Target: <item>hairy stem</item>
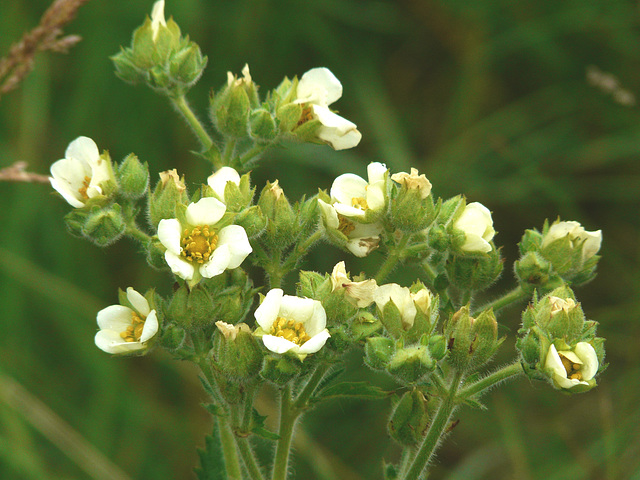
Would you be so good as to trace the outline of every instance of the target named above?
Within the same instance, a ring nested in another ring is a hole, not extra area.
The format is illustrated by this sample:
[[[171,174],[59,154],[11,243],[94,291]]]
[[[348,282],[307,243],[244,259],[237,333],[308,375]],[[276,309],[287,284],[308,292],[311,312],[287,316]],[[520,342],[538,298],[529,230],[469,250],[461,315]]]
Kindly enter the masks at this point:
[[[446,431],[452,414],[456,406],[456,394],[460,385],[463,375],[463,370],[456,370],[449,386],[447,395],[440,404],[421,446],[416,455],[407,473],[402,480],[418,480],[432,457],[435,450]]]
[[[482,311],[493,307],[493,311],[496,312],[512,304],[524,299],[530,295],[524,291],[521,286],[519,286],[508,292],[502,296],[476,309],[473,311]]]
[[[293,408],[291,396],[291,388],[288,384],[281,392],[281,405],[280,416],[279,439],[277,443],[272,480],[286,480],[291,443],[293,431],[298,414]]]
[[[409,239],[410,235],[404,235],[396,246],[392,248],[387,258],[380,268],[378,272],[375,277],[376,283],[381,284],[384,280],[391,272],[395,268],[397,264],[403,257],[404,251]]]
[[[184,94],[176,97],[168,97],[174,106],[182,115],[202,145],[203,152],[208,150],[213,146],[213,141],[208,133],[189,105]],[[221,168],[222,164],[218,165],[213,165],[217,168]]]
[[[459,391],[458,397],[458,401],[460,401],[475,395],[482,393],[487,390],[506,380],[513,378],[518,375],[524,373],[522,367],[521,363],[518,361],[499,369],[487,376],[471,384],[466,386]]]
[[[229,480],[242,480],[241,466],[235,439],[231,427],[227,422],[220,418],[219,417],[220,436],[227,474]]]

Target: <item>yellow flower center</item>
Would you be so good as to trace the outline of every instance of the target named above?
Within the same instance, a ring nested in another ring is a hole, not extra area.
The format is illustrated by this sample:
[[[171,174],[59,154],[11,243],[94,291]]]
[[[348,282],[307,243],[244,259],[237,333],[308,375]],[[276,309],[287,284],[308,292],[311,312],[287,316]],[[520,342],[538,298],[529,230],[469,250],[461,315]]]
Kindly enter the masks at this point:
[[[300,119],[298,121],[296,127],[298,127],[309,121],[313,119],[313,110],[311,106],[307,105],[308,106],[303,107]]]
[[[581,369],[582,365],[573,362],[560,353],[559,355],[562,363],[567,373],[567,378],[572,379],[582,380],[582,374]]]
[[[140,341],[145,322],[145,319],[141,318],[136,312],[132,312],[131,317],[131,325],[128,326],[126,330],[120,333],[121,338],[122,338],[127,342],[136,342]]]
[[[216,248],[218,240],[218,234],[209,230],[209,226],[196,226],[190,231],[185,228],[181,242],[182,250],[181,255],[185,257],[188,261],[196,262],[201,264],[207,262],[211,254]]]
[[[352,200],[352,206],[354,207],[358,207],[363,210],[368,210],[369,208],[365,198],[363,197],[353,197]]]
[[[86,176],[85,175],[82,185],[83,186],[78,189],[78,191],[83,199],[87,200],[89,198],[87,194],[87,190],[88,190],[91,179],[90,177]]]
[[[296,322],[292,320],[288,320],[282,317],[278,317],[272,326],[269,334],[284,338],[300,346],[302,345],[311,338],[306,332],[304,326],[301,322]]]
[[[355,225],[349,220],[344,216],[340,214],[338,214],[339,223],[338,227],[338,231],[339,231],[348,237],[351,232],[355,229]]]

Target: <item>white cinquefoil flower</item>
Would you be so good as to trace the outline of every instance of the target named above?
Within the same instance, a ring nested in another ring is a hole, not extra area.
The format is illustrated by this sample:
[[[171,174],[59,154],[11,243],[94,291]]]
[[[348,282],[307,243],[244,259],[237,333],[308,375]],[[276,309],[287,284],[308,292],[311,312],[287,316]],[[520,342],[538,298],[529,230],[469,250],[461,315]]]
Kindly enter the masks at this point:
[[[474,202],[466,205],[462,213],[453,224],[453,228],[464,232],[465,236],[465,241],[460,248],[465,252],[474,253],[489,253],[492,249],[490,242],[493,238],[495,234],[491,213],[485,206],[478,202]]]
[[[332,112],[328,107],[342,96],[342,85],[329,69],[322,67],[312,69],[302,75],[297,87],[297,98],[294,103],[308,104],[312,111],[313,117],[322,123],[317,136],[336,150],[348,149],[357,146],[362,137],[355,124]]]
[[[97,146],[91,138],[81,136],[70,143],[65,152],[65,158],[57,161],[50,167],[51,175],[50,182],[53,188],[60,193],[69,204],[76,208],[83,208],[89,199],[107,194],[106,188],[108,183],[115,182],[111,164],[109,160],[101,157]]]
[[[380,240],[380,234],[384,227],[379,223],[371,223],[365,224],[353,221],[337,212],[334,206],[327,203],[318,198],[318,202],[325,227],[330,230],[336,230],[343,234],[347,239],[345,246],[349,251],[358,257],[365,257],[379,246]]]
[[[364,308],[372,304],[374,300],[374,294],[378,287],[375,279],[368,279],[363,281],[355,282],[350,279],[346,271],[345,261],[342,261],[335,265],[331,275],[332,292],[340,289],[345,289],[346,296],[359,308]]]
[[[409,329],[414,323],[417,310],[414,300],[409,288],[400,286],[400,285],[393,283],[379,286],[374,295],[374,300],[378,308],[382,312],[385,306],[390,300],[397,307],[401,315],[404,329]]]
[[[573,350],[562,351],[558,351],[553,344],[550,347],[545,362],[545,368],[550,374],[554,385],[558,388],[567,389],[571,389],[580,385],[591,387],[595,386],[595,382],[594,378],[598,370],[599,366],[597,355],[592,345],[586,342],[579,342]]]
[[[363,221],[380,212],[385,208],[387,201],[386,185],[388,173],[387,167],[383,164],[378,162],[372,162],[367,166],[368,182],[357,175],[349,173],[338,176],[333,183],[330,192],[332,204],[339,214],[352,219]]]
[[[208,184],[213,190],[218,199],[224,202],[225,196],[225,189],[228,182],[231,182],[238,186],[240,182],[240,174],[234,169],[232,167],[224,166],[208,177],[207,182]]]
[[[182,223],[177,219],[164,219],[159,222],[158,229],[158,239],[166,247],[165,258],[173,273],[193,284],[197,283],[201,277],[209,278],[219,275],[227,269],[236,269],[253,250],[243,227],[236,225],[230,225],[219,228],[217,224],[225,214],[226,206],[218,200],[212,197],[205,197],[195,203],[191,203],[186,209],[185,219]]]
[[[275,288],[269,291],[261,304],[255,312],[255,318],[261,330],[263,343],[270,351],[280,354],[291,352],[298,355],[302,360],[307,355],[317,352],[323,347],[330,335],[326,327],[326,313],[320,302],[313,299],[284,295],[283,290]]]
[[[143,350],[148,348],[148,342],[157,334],[159,326],[156,311],[151,309],[146,298],[129,286],[126,293],[127,299],[133,308],[121,305],[112,305],[98,312],[97,321],[100,330],[95,337],[96,346],[107,353],[114,354],[125,354]]]
[[[555,241],[568,238],[573,249],[582,245],[582,261],[586,261],[595,255],[600,249],[602,241],[602,234],[601,230],[591,232],[587,231],[577,221],[562,221],[552,224],[548,231],[544,236],[541,247],[545,248]]]

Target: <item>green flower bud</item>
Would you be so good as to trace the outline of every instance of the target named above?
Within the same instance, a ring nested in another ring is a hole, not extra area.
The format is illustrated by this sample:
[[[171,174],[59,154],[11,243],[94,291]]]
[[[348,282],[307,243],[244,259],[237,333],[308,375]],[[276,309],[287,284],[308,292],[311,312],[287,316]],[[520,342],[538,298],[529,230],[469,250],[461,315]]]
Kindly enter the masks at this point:
[[[473,339],[471,343],[469,354],[471,358],[471,363],[475,366],[480,366],[487,362],[495,353],[502,341],[497,339],[497,323],[495,315],[492,310],[485,310],[476,318],[472,325],[471,334]]]
[[[446,230],[446,227],[443,225],[437,224],[428,229],[427,240],[429,246],[436,251],[443,252],[450,248],[450,237]]]
[[[414,447],[420,442],[426,431],[429,421],[426,405],[427,401],[422,393],[418,389],[404,394],[395,406],[388,425],[388,430],[391,437],[404,447]]]
[[[173,324],[171,324],[164,328],[160,340],[160,344],[169,351],[173,351],[177,350],[183,346],[186,335],[185,331],[183,328]]]
[[[295,103],[290,103],[284,105],[277,109],[276,113],[276,117],[278,121],[278,126],[281,133],[291,133],[297,126],[302,116],[303,110],[302,105]]]
[[[120,191],[123,196],[133,199],[137,199],[143,196],[147,190],[149,182],[149,174],[147,162],[142,163],[135,154],[129,154],[123,161],[119,167],[118,172],[118,179],[120,187]]]
[[[267,143],[273,141],[277,135],[277,130],[276,123],[270,112],[264,109],[253,110],[250,116],[250,127],[251,135],[258,140]]]
[[[412,167],[410,175],[404,172],[392,175],[391,179],[401,184],[400,188],[394,185],[390,201],[390,217],[392,222],[395,227],[408,233],[418,232],[428,227],[433,221],[436,215],[436,211],[431,194],[431,184],[427,179],[424,174],[418,176],[418,170]]]
[[[245,210],[244,210],[237,215],[235,220],[235,224],[242,226],[245,230],[249,239],[252,239],[262,234],[267,226],[267,219],[258,205],[255,205]]]
[[[323,301],[332,291],[332,283],[330,277],[311,271],[306,271],[302,270],[299,274],[299,281],[296,295],[300,297],[313,299]]]
[[[278,180],[272,183],[268,182],[261,193],[258,203],[262,211],[268,220],[264,238],[272,247],[279,248],[284,248],[295,241],[297,232],[296,217],[292,208],[282,189],[278,184]]]
[[[469,306],[464,306],[450,317],[444,326],[445,334],[448,339],[449,358],[452,364],[458,369],[465,369],[469,364],[472,339],[472,330],[474,319],[469,314]]]
[[[121,79],[127,83],[135,85],[142,83],[146,83],[149,79],[149,75],[147,71],[138,66],[130,53],[123,49],[121,52],[111,57],[115,67],[116,75]]]
[[[251,334],[248,326],[243,323],[236,325],[229,324],[221,321],[217,321],[216,325],[221,334],[216,337],[216,341],[214,347],[214,354],[217,364],[221,367],[221,371],[226,375],[242,382],[248,380],[257,376],[261,369],[263,356],[262,350],[255,337]]]
[[[442,335],[432,335],[428,340],[428,345],[430,353],[432,357],[435,361],[439,361],[443,359],[447,352],[447,342],[446,338]]]
[[[64,221],[66,226],[69,232],[75,237],[84,238],[82,231],[85,224],[87,220],[88,213],[86,209],[74,209],[64,216]]]
[[[528,292],[539,291],[537,292],[545,293],[560,286],[564,283],[558,275],[554,274],[551,263],[535,251],[529,251],[514,263],[514,271],[522,287]]]
[[[297,358],[292,355],[279,355],[269,354],[264,357],[262,368],[260,371],[260,376],[266,380],[279,386],[283,386],[300,374],[301,370],[301,363]]]
[[[201,51],[198,45],[190,41],[187,46],[177,51],[171,58],[169,65],[170,76],[174,82],[180,85],[181,89],[185,91],[191,88],[200,78],[207,64],[207,57],[202,55]]]
[[[152,226],[157,227],[161,219],[167,219],[176,218],[176,206],[189,203],[186,187],[184,183],[184,178],[179,177],[176,170],[175,169],[160,173],[160,180],[157,184],[153,192],[149,197],[149,219]]]
[[[372,368],[378,370],[385,370],[387,367],[395,351],[395,342],[389,338],[383,337],[371,337],[366,339],[365,348],[365,363]]]
[[[212,325],[215,319],[214,302],[205,288],[200,283],[190,289],[187,285],[181,285],[174,293],[167,310],[167,316],[169,320],[188,331],[192,329],[200,329]]]
[[[503,260],[498,249],[493,248],[486,254],[477,256],[473,255],[451,255],[447,260],[445,267],[447,275],[451,284],[462,290],[471,290],[478,291],[486,289],[496,281],[501,273],[503,268]]]
[[[426,375],[434,371],[436,363],[431,357],[428,346],[418,345],[398,349],[393,356],[388,364],[387,371],[402,383],[409,384],[413,384],[421,379]]]
[[[122,214],[122,210],[119,204],[114,204],[105,208],[92,208],[82,228],[82,232],[83,236],[101,247],[108,246],[121,238],[126,228],[126,225]]]

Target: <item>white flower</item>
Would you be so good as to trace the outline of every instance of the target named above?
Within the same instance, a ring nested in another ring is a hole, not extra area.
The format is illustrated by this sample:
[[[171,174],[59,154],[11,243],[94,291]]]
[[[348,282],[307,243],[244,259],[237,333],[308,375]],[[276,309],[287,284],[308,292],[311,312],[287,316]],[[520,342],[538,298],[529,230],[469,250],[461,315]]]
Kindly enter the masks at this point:
[[[554,385],[559,388],[570,389],[579,385],[593,386],[593,379],[598,370],[599,366],[597,355],[593,347],[588,342],[579,342],[573,350],[563,351],[557,351],[556,347],[552,344],[547,355],[545,363],[545,367],[551,374]]]
[[[379,286],[374,295],[374,300],[378,308],[382,312],[385,306],[390,300],[398,309],[402,318],[403,328],[408,329],[413,326],[417,312],[413,297],[409,289],[394,283]]]
[[[105,194],[105,183],[114,180],[110,162],[101,157],[97,146],[91,138],[81,136],[70,143],[65,152],[65,158],[55,162],[50,169],[52,177],[50,181],[53,188],[60,193],[69,204],[76,208],[83,208],[89,199]]]
[[[219,330],[225,338],[231,340],[235,340],[239,332],[243,332],[250,333],[250,329],[248,325],[244,323],[240,323],[236,325],[231,324],[221,321],[217,321],[215,324]]]
[[[562,312],[568,313],[568,312],[576,307],[575,301],[571,298],[564,299],[557,297],[553,296],[549,296],[549,300],[551,305],[551,311],[550,313],[552,317]]]
[[[418,170],[412,167],[410,174],[404,172],[396,173],[391,176],[392,180],[403,185],[408,189],[415,189],[419,191],[422,199],[427,198],[431,192],[432,185],[424,174],[418,175]]]
[[[207,182],[209,186],[213,189],[215,194],[219,200],[224,201],[225,197],[225,189],[228,182],[231,182],[239,186],[240,181],[240,175],[236,170],[228,166],[224,166],[208,177]]]
[[[158,0],[153,6],[151,16],[151,26],[153,34],[152,38],[155,43],[156,40],[161,26],[166,27],[167,25],[165,19],[164,12],[165,0]]]
[[[432,292],[425,287],[421,289],[415,293],[411,293],[411,296],[416,306],[420,311],[426,315],[428,315],[432,300]]]
[[[127,298],[133,309],[123,305],[112,305],[98,312],[97,321],[100,330],[95,337],[96,346],[107,353],[114,354],[130,353],[146,349],[151,338],[155,336],[159,328],[156,310],[151,310],[148,301],[139,293],[129,286],[126,293]]]
[[[372,223],[364,224],[353,221],[342,215],[338,214],[335,207],[318,198],[318,202],[322,214],[324,223],[326,228],[332,230],[337,230],[347,237],[347,241],[345,247],[352,253],[358,257],[365,257],[379,246],[380,236],[379,236],[383,229],[381,223]]]
[[[281,289],[272,289],[267,294],[262,303],[255,312],[255,318],[263,333],[262,340],[267,349],[276,353],[282,354],[289,352],[296,354],[302,359],[307,355],[317,352],[323,347],[330,335],[326,327],[326,313],[320,302],[316,300],[285,295]]]
[[[480,252],[487,253],[491,251],[492,247],[490,243],[495,234],[491,213],[485,206],[478,202],[474,202],[466,205],[461,215],[453,224],[454,229],[460,230],[465,233],[465,242],[460,248],[464,251],[472,253]]]
[[[159,222],[158,229],[158,239],[166,247],[165,258],[173,273],[193,284],[197,283],[201,277],[210,278],[220,274],[227,269],[237,268],[244,260],[252,250],[245,231],[243,227],[236,225],[229,225],[219,229],[215,226],[225,214],[226,206],[218,200],[212,197],[205,197],[195,203],[191,203],[186,209],[185,221],[181,223],[178,219],[164,219]]]
[[[383,163],[373,162],[367,166],[368,182],[357,175],[349,173],[341,175],[334,180],[330,192],[332,204],[338,213],[346,217],[363,220],[368,212],[377,213],[383,210],[387,201],[386,189],[387,169]]]
[[[342,96],[342,85],[329,69],[323,67],[312,69],[302,75],[297,87],[297,98],[294,103],[309,104],[314,117],[322,124],[318,132],[318,137],[337,150],[347,149],[357,146],[362,137],[355,124],[332,112],[328,107]]]
[[[585,230],[580,223],[573,221],[563,221],[551,225],[548,231],[543,238],[541,247],[544,249],[553,242],[564,238],[568,238],[573,249],[582,245],[582,261],[586,261],[595,255],[600,249],[602,241],[602,234],[601,230],[590,232]]]
[[[353,282],[349,277],[346,271],[345,262],[342,261],[335,265],[331,275],[332,291],[340,289],[345,289],[347,297],[359,308],[364,308],[370,305],[374,300],[374,293],[378,287],[375,278],[357,282]]]

